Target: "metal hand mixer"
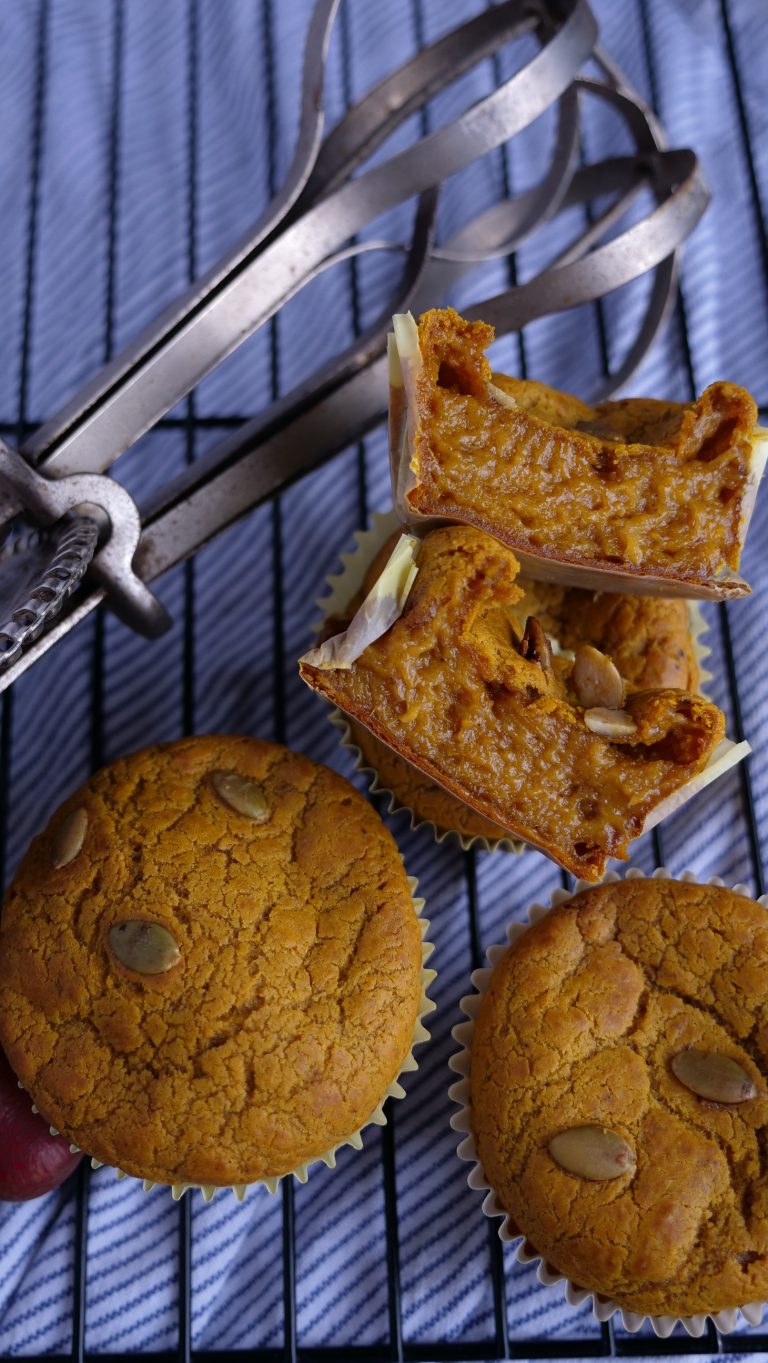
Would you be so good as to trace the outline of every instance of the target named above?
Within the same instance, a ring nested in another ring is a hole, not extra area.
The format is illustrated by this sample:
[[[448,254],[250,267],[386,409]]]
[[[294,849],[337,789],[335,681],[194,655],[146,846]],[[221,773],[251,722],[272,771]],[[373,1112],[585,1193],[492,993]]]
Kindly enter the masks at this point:
[[[490,259],[507,256],[544,223],[572,206],[607,200],[607,207],[534,278],[463,310],[493,323],[499,335],[518,330],[535,318],[598,299],[650,270],[655,274],[636,336],[616,372],[601,386],[603,398],[626,381],[651,345],[675,294],[677,250],[706,208],[707,192],[691,150],[669,151],[655,117],[596,43],[596,26],[585,0],[504,0],[426,48],[373,89],[322,139],[324,66],[337,0],[317,0],[306,40],[299,128],[295,152],[283,185],[261,219],[228,253],[16,451],[0,441],[0,521],[7,529],[0,565],[0,691],[105,600],[135,629],[149,636],[164,632],[170,618],[148,584],[268,497],[362,436],[385,417],[387,387],[385,345],[392,312],[438,305],[459,277]],[[334,360],[234,432],[141,506],[105,471],[208,373],[317,275],[364,251],[398,251],[404,262],[395,292],[382,315]],[[435,216],[441,183],[527,127],[553,104],[558,108],[551,157],[537,185],[480,213],[449,240],[436,243]],[[358,172],[394,129],[452,80],[525,34],[536,37],[536,56],[458,118],[369,169]],[[580,103],[594,97],[618,112],[633,140],[634,154],[583,164]],[[388,209],[408,199],[417,202],[410,242],[352,240]],[[651,190],[655,207],[640,221],[624,226],[628,208],[643,190]],[[590,56],[600,76],[577,74]]]

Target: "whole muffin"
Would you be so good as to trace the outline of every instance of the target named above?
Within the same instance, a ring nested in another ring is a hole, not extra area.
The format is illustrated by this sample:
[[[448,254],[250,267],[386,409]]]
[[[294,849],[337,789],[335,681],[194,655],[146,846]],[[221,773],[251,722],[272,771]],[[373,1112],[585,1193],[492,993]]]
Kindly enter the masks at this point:
[[[102,769],[64,803],[29,849],[7,895],[0,932],[0,1039],[18,1076],[47,1120],[96,1159],[148,1180],[173,1184],[235,1185],[282,1176],[347,1140],[371,1117],[409,1054],[423,1001],[421,932],[405,870],[393,839],[367,801],[338,775],[279,745],[243,737],[200,737],[146,749]]]
[[[686,1316],[732,1308],[768,1297],[768,1185],[764,1171],[768,1102],[768,917],[764,906],[718,886],[638,878],[589,888],[549,913],[517,939],[495,967],[479,1009],[471,1053],[471,1127],[483,1173],[513,1225],[543,1258],[575,1283],[638,1313]]]

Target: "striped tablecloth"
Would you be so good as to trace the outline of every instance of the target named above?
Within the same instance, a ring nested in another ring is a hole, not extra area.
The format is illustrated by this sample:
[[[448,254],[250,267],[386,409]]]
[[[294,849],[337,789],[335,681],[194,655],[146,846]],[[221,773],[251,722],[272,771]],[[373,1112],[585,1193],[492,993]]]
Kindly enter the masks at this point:
[[[0,224],[0,430],[10,438],[44,418],[248,226],[274,192],[291,155],[307,0],[7,0],[0,8]],[[314,600],[357,528],[389,501],[384,441],[381,430],[248,518],[159,585],[175,626],[159,643],[143,642],[107,614],[90,621],[25,676],[1,702],[2,851],[6,881],[34,831],[92,767],[141,745],[187,733],[225,730],[278,738],[351,775],[322,703],[297,680],[296,659],[307,644]],[[684,255],[681,305],[632,384],[633,391],[684,399],[718,377],[736,380],[768,404],[768,256],[758,197],[768,189],[768,9],[760,0],[594,0],[603,44],[661,115],[671,144],[697,149],[715,197]],[[439,974],[433,1035],[394,1118],[403,1337],[407,1346],[445,1340],[456,1347],[495,1338],[487,1230],[448,1125],[450,1034],[472,965],[471,914],[476,911],[482,943],[498,940],[504,924],[559,883],[559,871],[538,854],[469,856],[408,829],[403,817],[392,823],[408,865],[427,898]],[[196,394],[123,460],[120,476],[135,494],[145,494],[219,439],[233,419],[254,413],[345,344],[386,299],[387,273],[375,260],[322,277],[198,388]],[[381,1132],[374,1132],[361,1153],[345,1150],[335,1173],[319,1167],[295,1196],[298,1346],[387,1345],[389,1301]],[[91,1177],[87,1203],[86,1347],[113,1353],[174,1348],[178,1329],[178,1209],[167,1194],[100,1171]],[[192,1206],[192,1340],[196,1350],[283,1346],[282,1201],[254,1188],[241,1207],[227,1194]],[[68,1188],[31,1204],[0,1206],[0,1354],[63,1353],[71,1347],[75,1202]],[[726,611],[707,606],[713,695],[756,749],[748,770],[758,831],[768,815],[766,640],[768,633],[767,493],[756,514],[743,566],[756,594]],[[476,0],[347,0],[330,48],[327,96],[329,120],[417,47],[482,7]],[[536,323],[501,352],[513,369],[588,396],[603,375],[603,337],[611,362],[622,351],[638,301],[634,291],[595,308]],[[761,869],[749,828],[745,774],[736,771],[663,827],[663,855],[671,867],[758,885]],[[536,179],[552,122],[545,121],[447,187],[439,212],[445,237],[478,208]],[[514,1342],[598,1336],[587,1308],[572,1310],[509,1256],[505,1261],[509,1329]],[[429,106],[431,127],[494,84],[504,60],[479,67]],[[516,261],[520,279],[533,272],[577,221],[572,217],[525,245]],[[589,154],[625,148],[617,124],[586,109]],[[457,305],[505,286],[507,266],[501,262],[455,292]],[[637,846],[636,863],[650,868],[656,853],[649,839]]]

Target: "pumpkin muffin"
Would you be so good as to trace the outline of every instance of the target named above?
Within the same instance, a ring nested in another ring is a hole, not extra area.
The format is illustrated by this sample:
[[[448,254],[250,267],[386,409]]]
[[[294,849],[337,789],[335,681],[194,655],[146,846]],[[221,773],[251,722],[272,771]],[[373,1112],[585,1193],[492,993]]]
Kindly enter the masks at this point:
[[[502,540],[519,555],[523,569],[539,578],[605,589],[719,599],[744,595],[750,590],[738,574],[739,561],[767,451],[754,400],[744,389],[727,382],[714,382],[693,404],[642,398],[606,402],[594,407],[539,383],[493,373],[484,352],[495,336],[488,323],[466,321],[450,308],[425,313],[417,325],[409,313],[394,317],[394,343],[390,348],[390,429],[396,500],[405,523],[438,518],[475,525]]]
[[[505,830],[544,850],[563,867],[589,880],[599,879],[610,856],[626,860],[628,844],[675,802],[680,803],[721,769],[720,760],[707,767],[724,734],[724,717],[717,707],[689,692],[673,689],[629,690],[611,659],[590,645],[579,648],[573,658],[556,656],[536,617],[528,617],[521,635],[515,613],[523,594],[515,581],[519,565],[511,551],[490,536],[469,526],[440,528],[404,546],[413,566],[403,575],[405,595],[390,612],[386,589],[389,567],[381,577],[381,601],[367,598],[345,633],[326,640],[299,662],[302,678],[430,778]]]
[[[574,652],[583,645],[591,645],[609,656],[630,689],[645,690],[669,687],[697,692],[701,675],[693,638],[689,603],[678,599],[603,593],[539,582],[519,573],[515,583],[524,595],[509,609],[521,638],[528,618],[534,615],[555,647]],[[434,824],[439,836],[455,832],[462,840],[481,839],[492,845],[502,841],[523,851],[524,843],[511,844],[507,832],[440,786],[373,735],[365,726],[349,719],[349,735],[364,764],[375,773],[378,783],[373,792],[383,787],[412,814],[416,825],[424,821]],[[373,588],[398,540],[397,532],[388,537],[369,565],[360,590],[350,599],[344,616],[336,616],[325,623],[319,637],[325,638],[345,628],[369,591]]]
[[[152,1182],[221,1186],[275,1179],[333,1151],[371,1118],[423,1033],[422,941],[409,881],[393,839],[367,801],[341,777],[282,746],[246,737],[199,737],[147,749],[102,769],[60,807],[45,831],[33,841],[7,894],[0,931],[0,1039],[19,1078],[45,1118],[97,1160]]]
[[[521,1233],[540,1256],[578,1286],[596,1292],[639,1314],[684,1316],[717,1312],[768,1298],[768,1197],[763,1156],[768,1132],[768,920],[764,906],[719,886],[634,877],[582,891],[524,931],[496,963],[479,1007],[471,1045],[471,1128],[477,1158],[513,1233]]]

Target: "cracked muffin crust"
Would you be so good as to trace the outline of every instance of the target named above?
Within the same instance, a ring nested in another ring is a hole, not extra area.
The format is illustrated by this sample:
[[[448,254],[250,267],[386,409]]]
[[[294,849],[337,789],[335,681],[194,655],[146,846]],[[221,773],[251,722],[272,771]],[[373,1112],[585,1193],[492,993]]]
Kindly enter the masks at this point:
[[[98,1160],[152,1181],[230,1185],[283,1174],[348,1138],[371,1116],[410,1051],[421,994],[421,935],[405,870],[393,839],[369,803],[340,776],[276,744],[248,738],[201,736],[129,755],[98,773],[64,803],[28,851],[7,895],[0,933],[0,1039],[19,1078],[46,1119]],[[169,934],[179,951],[164,954]]]
[[[578,1285],[615,1299],[622,1306],[638,1313],[688,1315],[739,1306],[768,1297],[768,1085],[768,914],[763,906],[721,887],[668,880],[631,879],[588,889],[552,911],[524,932],[498,962],[480,1005],[472,1043],[471,1074],[472,1133],[485,1176],[514,1225],[542,1257]],[[626,1169],[611,1177],[579,1176],[558,1165],[550,1149],[553,1139],[583,1127],[607,1129],[630,1147]],[[750,1098],[721,1103],[701,1097],[678,1078],[680,1056],[719,1056],[717,1074],[735,1061]]]

